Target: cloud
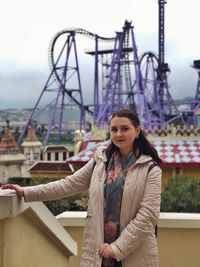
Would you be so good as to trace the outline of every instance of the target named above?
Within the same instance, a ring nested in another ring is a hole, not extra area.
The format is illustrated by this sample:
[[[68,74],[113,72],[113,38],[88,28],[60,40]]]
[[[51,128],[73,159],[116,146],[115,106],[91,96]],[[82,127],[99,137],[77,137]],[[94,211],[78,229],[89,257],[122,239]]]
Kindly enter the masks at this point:
[[[48,64],[48,48],[52,37],[59,31],[73,27],[82,28],[105,37],[114,37],[116,31],[121,31],[125,20],[131,20],[133,25],[139,55],[146,51],[153,51],[158,54],[158,1],[152,0],[124,0],[123,5],[119,2],[113,1],[102,0],[97,9],[94,5],[94,1],[90,0],[80,1],[72,1],[60,0],[57,2],[51,1],[29,0],[31,1],[19,0],[20,1],[7,0],[2,3],[0,22],[2,26],[0,29],[1,40],[0,61],[0,107],[32,107],[36,102],[42,90],[50,72]],[[199,54],[200,40],[198,33],[200,1],[177,0],[175,1],[167,1],[165,8],[165,33],[166,61],[172,70],[169,76],[170,91],[173,97],[178,98],[182,98],[185,96],[194,96],[196,88],[197,78],[196,73],[190,66],[195,59],[198,59]],[[81,72],[83,95],[85,100],[92,104],[93,98],[91,91],[93,92],[94,66],[91,60],[87,59],[78,53]],[[88,48],[86,41],[82,39],[77,45],[78,48]],[[177,6],[179,9],[177,13]]]
[[[27,68],[28,69],[10,71],[1,73],[0,76],[1,83],[0,88],[0,96],[1,94],[0,103],[1,109],[11,107],[25,107],[29,108],[33,106],[37,99],[43,87],[45,79],[46,74],[42,68],[41,69]]]

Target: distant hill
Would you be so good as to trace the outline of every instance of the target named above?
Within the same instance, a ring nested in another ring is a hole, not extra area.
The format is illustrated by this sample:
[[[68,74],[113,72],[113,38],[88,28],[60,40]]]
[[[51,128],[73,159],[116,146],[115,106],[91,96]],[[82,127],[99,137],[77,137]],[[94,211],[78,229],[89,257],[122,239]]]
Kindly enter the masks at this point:
[[[80,120],[80,110],[78,109],[65,109],[63,115],[63,123],[72,121],[76,121],[76,122]],[[48,123],[51,117],[51,114],[52,110],[48,108],[44,110],[42,109],[41,109],[37,111],[35,117],[34,115],[34,120],[35,120],[39,123]],[[57,111],[56,114],[55,119],[56,121],[54,122],[58,122],[59,118],[59,115],[60,111]]]

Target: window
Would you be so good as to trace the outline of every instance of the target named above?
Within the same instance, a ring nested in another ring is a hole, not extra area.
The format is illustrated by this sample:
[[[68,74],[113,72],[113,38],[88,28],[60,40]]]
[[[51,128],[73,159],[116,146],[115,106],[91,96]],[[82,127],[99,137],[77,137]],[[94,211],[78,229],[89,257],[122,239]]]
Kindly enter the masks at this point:
[[[51,161],[51,153],[49,151],[47,154],[47,160],[50,161]]]
[[[63,152],[63,161],[67,160],[66,159],[66,152]]]
[[[25,158],[26,156],[26,160],[30,160],[30,153],[26,153]]]
[[[58,161],[59,159],[59,153],[57,152],[55,152],[55,160]]]
[[[39,153],[34,153],[34,160],[38,160],[39,158]]]

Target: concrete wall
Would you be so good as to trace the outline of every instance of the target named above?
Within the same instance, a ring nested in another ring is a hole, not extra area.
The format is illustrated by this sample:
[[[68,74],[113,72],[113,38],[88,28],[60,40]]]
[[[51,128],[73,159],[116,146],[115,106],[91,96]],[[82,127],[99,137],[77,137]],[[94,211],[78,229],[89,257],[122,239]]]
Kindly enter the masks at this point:
[[[41,146],[30,146],[26,145],[28,146],[24,146],[23,151],[24,154],[26,159],[25,162],[25,164],[30,165],[34,164],[34,162],[39,161],[41,158]]]
[[[69,267],[69,257],[77,254],[77,246],[75,242],[71,237],[50,212],[43,203],[35,203],[28,205],[16,197],[0,197],[0,267],[26,267],[24,266],[33,267]]]
[[[49,161],[56,161],[56,152],[58,153],[58,159],[57,161],[65,161],[63,158],[63,151],[49,151],[47,152],[43,152],[43,159],[44,161],[48,161],[48,153],[52,154],[51,155],[51,160]],[[69,152],[68,151],[64,151],[66,152],[66,160],[69,156]]]
[[[22,168],[23,162],[19,163],[15,162],[13,164],[11,163],[5,164],[7,163],[0,164],[0,183],[4,184],[7,183],[9,178],[12,177],[22,177]]]
[[[179,174],[180,175],[193,178],[194,177],[199,178],[200,180],[200,170],[199,166],[186,166],[177,168],[173,167],[169,167],[163,166],[165,167],[162,167],[163,174],[162,179],[162,189],[164,189],[164,187],[167,183],[168,180],[170,176],[174,177]]]
[[[65,212],[57,216],[56,219],[42,203],[24,203],[23,199],[20,199],[13,195],[7,196],[0,196],[0,267],[23,267],[27,266],[32,267],[80,267],[80,261],[83,231],[85,224],[86,212]],[[174,213],[161,213],[158,225],[158,243],[160,263],[160,267],[195,267],[199,266],[200,260],[200,214]],[[77,252],[77,244],[78,246],[78,255]]]
[[[162,213],[161,212],[158,227],[158,236],[157,238],[159,251],[160,267],[198,267],[200,262],[200,214]],[[86,212],[64,212],[56,217],[59,221],[66,229],[78,244],[78,257],[71,257],[69,263],[70,267],[80,267],[80,258],[82,241],[84,225],[84,221],[86,216]]]
[[[78,247],[78,252],[77,256],[71,256],[69,259],[69,267],[80,267],[81,256],[81,252],[83,236],[83,227],[79,226],[75,227],[71,226],[73,227],[67,226],[69,227],[65,227],[66,230],[70,235],[77,243]]]
[[[175,229],[167,228],[161,228],[158,232],[158,242],[160,262],[160,267],[198,267],[200,264],[200,230],[194,229],[181,229],[173,228]]]
[[[200,266],[200,214],[174,213],[161,213],[159,222],[158,227],[158,243],[160,262],[160,267],[195,267]]]
[[[65,212],[55,217],[61,223],[59,224],[63,225],[66,230],[77,243],[78,248],[78,252],[76,257],[72,256],[69,260],[69,267],[80,267],[81,253],[82,244],[84,227],[85,225],[85,219],[87,215],[87,212]]]
[[[3,229],[3,238],[0,242],[4,242],[4,250],[3,252],[4,258],[2,267],[18,267],[27,266],[31,267],[42,266],[50,267],[59,266],[68,266],[68,262],[69,260],[65,253],[55,242],[42,227],[37,222],[28,212],[24,212],[26,214],[20,215],[13,219],[6,219],[2,221],[1,225]]]

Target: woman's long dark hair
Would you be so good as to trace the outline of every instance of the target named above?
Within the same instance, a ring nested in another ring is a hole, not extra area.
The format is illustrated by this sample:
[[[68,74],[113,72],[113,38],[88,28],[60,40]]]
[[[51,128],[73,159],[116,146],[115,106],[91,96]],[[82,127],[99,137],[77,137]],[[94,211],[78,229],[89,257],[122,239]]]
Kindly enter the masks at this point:
[[[134,140],[133,149],[133,153],[135,154],[136,158],[139,158],[142,154],[151,156],[154,161],[160,166],[162,162],[156,150],[153,146],[147,139],[144,134],[142,130],[141,130],[137,139]],[[136,113],[132,110],[128,109],[121,109],[121,110],[113,112],[110,121],[115,117],[128,118],[131,122],[134,127],[136,127],[140,126],[140,122],[138,117]],[[106,154],[108,162],[115,151],[119,151],[118,147],[114,145],[113,141],[111,143],[106,150]]]

